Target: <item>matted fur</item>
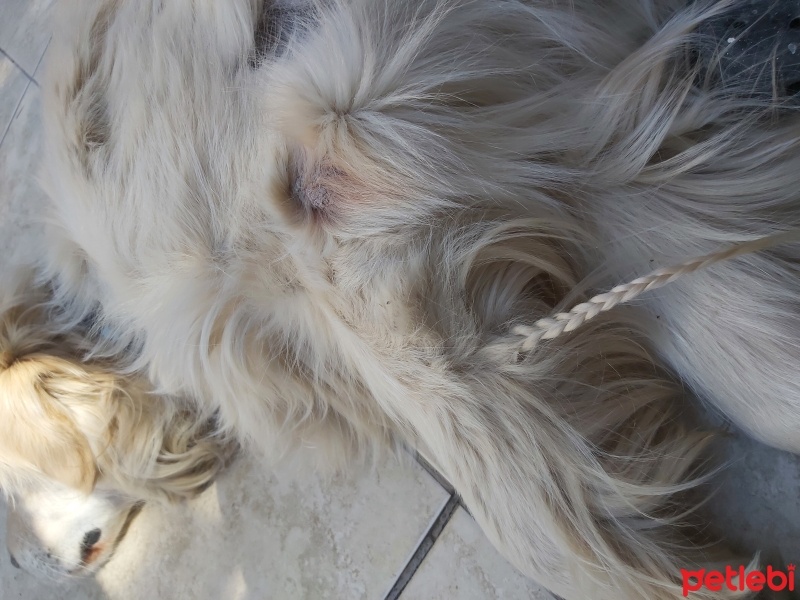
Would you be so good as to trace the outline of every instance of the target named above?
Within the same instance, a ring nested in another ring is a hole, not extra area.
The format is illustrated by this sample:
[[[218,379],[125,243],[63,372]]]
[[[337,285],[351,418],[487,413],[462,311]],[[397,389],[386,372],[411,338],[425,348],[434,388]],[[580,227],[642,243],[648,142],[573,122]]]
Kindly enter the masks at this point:
[[[760,439],[786,449],[800,451],[800,394],[795,349],[799,333],[797,244],[737,258],[596,318],[579,330],[521,353],[514,328],[568,307],[594,286],[608,286],[719,247],[799,225],[800,153],[798,117],[772,101],[715,85],[712,72],[690,61],[697,23],[727,8],[647,0],[551,2],[526,0],[278,0],[274,6],[258,0],[81,0],[62,9],[43,86],[46,127],[45,183],[54,206],[49,255],[41,271],[68,312],[67,329],[95,309],[105,336],[95,354],[134,354],[129,369],[146,374],[161,391],[192,397],[203,415],[218,411],[222,428],[246,442],[277,453],[299,443],[314,446],[325,463],[369,455],[388,444],[407,443],[422,449],[450,479],[490,539],[520,569],[566,599],[681,598],[678,571],[713,558],[711,550],[692,545],[681,527],[689,509],[677,497],[700,481],[696,467],[710,434],[694,430],[668,374],[654,364],[659,356],[699,393]],[[735,597],[739,592],[696,592],[698,598]]]

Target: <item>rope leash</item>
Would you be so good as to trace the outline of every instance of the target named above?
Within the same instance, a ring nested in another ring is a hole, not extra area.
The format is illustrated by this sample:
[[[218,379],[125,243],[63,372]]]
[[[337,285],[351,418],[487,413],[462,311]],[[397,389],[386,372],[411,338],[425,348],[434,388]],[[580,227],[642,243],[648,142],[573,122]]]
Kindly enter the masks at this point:
[[[693,258],[671,267],[660,268],[647,275],[617,286],[609,291],[596,295],[587,301],[577,305],[567,312],[561,312],[538,320],[531,326],[519,325],[512,328],[512,333],[523,337],[520,350],[527,352],[533,350],[540,340],[555,338],[562,334],[576,329],[602,312],[605,312],[620,304],[626,303],[647,291],[664,286],[680,277],[703,269],[709,266],[741,255],[755,252],[793,241],[800,241],[800,230],[792,230],[741,243],[713,253]]]

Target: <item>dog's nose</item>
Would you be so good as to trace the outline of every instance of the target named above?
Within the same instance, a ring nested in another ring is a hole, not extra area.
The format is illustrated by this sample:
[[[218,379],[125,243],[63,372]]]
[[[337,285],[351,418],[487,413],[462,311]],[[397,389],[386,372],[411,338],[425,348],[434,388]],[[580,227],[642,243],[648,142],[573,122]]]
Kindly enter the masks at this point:
[[[96,528],[86,533],[81,544],[81,547],[85,553],[86,552],[90,551],[93,546],[98,542],[102,534],[101,529]]]
[[[99,540],[102,534],[101,529],[96,528],[86,533],[81,543],[81,558],[83,563],[87,565],[89,564],[97,557],[99,549],[95,547]]]
[[[17,569],[21,568],[18,562],[12,553],[11,555],[10,553],[10,561],[13,567],[17,568]]]

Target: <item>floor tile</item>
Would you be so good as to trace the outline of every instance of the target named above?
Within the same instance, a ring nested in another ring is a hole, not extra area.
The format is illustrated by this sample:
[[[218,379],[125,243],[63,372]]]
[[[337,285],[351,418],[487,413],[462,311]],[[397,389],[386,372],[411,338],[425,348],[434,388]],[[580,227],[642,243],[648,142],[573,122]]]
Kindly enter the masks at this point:
[[[21,100],[28,86],[30,79],[7,57],[0,53],[0,139],[1,141],[18,108]]]
[[[37,255],[42,249],[42,228],[36,221],[45,205],[45,196],[38,185],[36,177],[41,153],[41,132],[40,97],[38,87],[31,84],[22,99],[0,147],[0,255],[5,264],[12,256],[19,260]]]
[[[51,28],[48,19],[48,13],[55,0],[0,0],[0,8],[2,15],[0,22],[0,48],[5,52],[23,69],[29,74],[33,74],[50,37]]]
[[[735,544],[737,548],[749,554],[760,552],[763,560],[767,563],[783,568],[787,563],[800,561],[800,456],[775,450],[748,438],[738,431],[721,442],[720,454],[730,465],[714,483],[715,493],[708,507],[709,519],[717,530],[725,533],[730,542]]]
[[[44,598],[59,600],[82,598],[89,600],[167,600],[185,598],[196,600],[323,600],[382,600],[448,496],[422,467],[383,463],[374,473],[327,479],[286,466],[274,472],[254,459],[241,460],[202,496],[186,504],[164,507],[147,506],[134,522],[113,559],[94,579],[63,587],[40,581],[12,567],[5,556],[0,561],[3,600]]]
[[[39,85],[46,63],[47,52],[52,39],[52,35],[50,35],[47,40],[45,47],[37,65],[36,66],[35,71],[30,75],[33,77],[35,85]]]
[[[458,508],[399,599],[403,600],[554,600],[554,596],[522,575],[495,550],[473,519],[463,508]]]

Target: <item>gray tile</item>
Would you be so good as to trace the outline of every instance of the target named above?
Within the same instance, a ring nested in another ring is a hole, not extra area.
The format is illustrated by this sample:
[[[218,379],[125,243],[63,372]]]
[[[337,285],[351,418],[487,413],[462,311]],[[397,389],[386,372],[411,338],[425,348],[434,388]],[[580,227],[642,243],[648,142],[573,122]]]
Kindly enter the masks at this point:
[[[0,0],[0,12],[2,16],[0,20],[0,48],[5,52],[23,69],[29,74],[33,74],[49,39],[51,30],[48,16],[49,10],[56,0]]]
[[[37,173],[41,151],[41,130],[40,97],[38,87],[30,84],[0,146],[0,255],[4,264],[13,258],[17,261],[35,257],[42,249],[42,227],[36,222],[45,205],[45,197],[37,182]]]
[[[190,598],[194,600],[263,600],[382,599],[446,501],[446,492],[420,467],[383,463],[372,473],[327,480],[296,466],[285,465],[274,472],[253,458],[236,463],[212,488],[190,503],[165,507],[146,507],[135,521],[111,562],[93,580],[62,587],[38,581],[12,568],[7,559],[0,560],[3,600],[18,598],[139,600]]]
[[[433,547],[399,598],[403,600],[554,600],[554,596],[532,581],[524,577],[497,552],[465,509],[458,508]]]
[[[709,522],[715,529],[724,533],[726,538],[740,550],[752,554],[759,551],[765,562],[782,568],[789,562],[800,562],[800,456],[773,449],[751,439],[738,432],[734,433],[721,442],[719,451],[722,458],[729,462],[729,466],[713,483],[713,494],[707,508]]]
[[[46,63],[47,51],[49,47],[50,43],[52,39],[52,34],[48,39],[42,54],[36,67],[35,71],[31,74],[34,80],[34,85],[39,85]]]
[[[29,84],[30,80],[12,61],[2,54],[0,54],[0,140],[2,140],[20,104],[20,102]]]

